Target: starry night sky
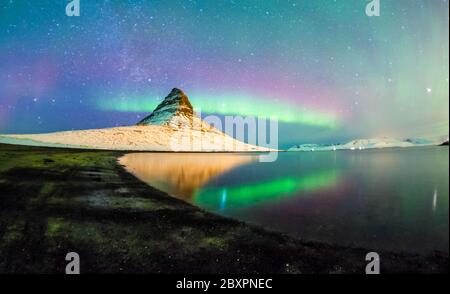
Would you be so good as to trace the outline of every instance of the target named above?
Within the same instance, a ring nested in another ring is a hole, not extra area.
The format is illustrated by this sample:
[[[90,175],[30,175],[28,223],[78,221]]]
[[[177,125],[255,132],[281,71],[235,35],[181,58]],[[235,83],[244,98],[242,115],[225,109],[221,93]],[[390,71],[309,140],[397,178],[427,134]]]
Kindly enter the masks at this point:
[[[202,114],[277,116],[280,121],[280,146],[287,146],[297,143],[318,143],[346,141],[353,138],[382,136],[435,138],[449,135],[449,29],[448,0],[381,0],[381,17],[366,17],[364,0],[197,0],[131,1],[81,0],[81,17],[65,16],[65,6],[69,1],[52,1],[0,0],[0,133],[31,133],[106,127],[136,123],[175,87],[183,89]]]

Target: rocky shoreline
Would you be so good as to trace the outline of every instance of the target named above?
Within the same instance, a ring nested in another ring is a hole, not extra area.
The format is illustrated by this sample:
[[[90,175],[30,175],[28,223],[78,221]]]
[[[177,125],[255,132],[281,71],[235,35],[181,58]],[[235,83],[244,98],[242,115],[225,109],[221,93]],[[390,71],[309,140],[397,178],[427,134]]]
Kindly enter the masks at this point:
[[[366,265],[365,255],[372,250],[349,248],[320,243],[306,242],[278,233],[212,214],[174,198],[141,182],[118,164],[117,159],[124,153],[112,151],[93,151],[4,145],[0,145],[0,273],[64,273],[66,263],[65,256],[69,251],[78,252],[81,260],[81,273],[255,273],[259,274],[342,273],[364,274]],[[448,254],[436,252],[428,256],[403,253],[379,252],[382,260],[381,273],[448,273]]]

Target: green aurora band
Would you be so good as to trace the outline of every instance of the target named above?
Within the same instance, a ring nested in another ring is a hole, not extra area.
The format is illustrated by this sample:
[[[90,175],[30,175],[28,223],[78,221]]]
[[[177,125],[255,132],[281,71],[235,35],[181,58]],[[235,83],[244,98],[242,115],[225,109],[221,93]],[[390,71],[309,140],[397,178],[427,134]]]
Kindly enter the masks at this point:
[[[333,115],[329,113],[305,109],[295,105],[284,103],[258,99],[243,95],[229,95],[225,96],[201,96],[189,97],[196,111],[205,114],[232,115],[249,116],[258,117],[277,118],[280,122],[301,124],[333,129],[338,127],[339,123],[337,118]],[[148,95],[150,96],[121,97],[98,100],[96,107],[104,111],[135,112],[152,112],[161,101],[153,97],[158,97],[155,95]]]
[[[299,191],[308,192],[313,191],[335,185],[338,181],[339,175],[336,170],[318,172],[301,178],[293,177],[282,177],[271,181],[233,187],[222,187],[218,188],[214,187],[201,189],[194,197],[195,204],[201,207],[212,210],[237,209],[247,207],[296,195]]]

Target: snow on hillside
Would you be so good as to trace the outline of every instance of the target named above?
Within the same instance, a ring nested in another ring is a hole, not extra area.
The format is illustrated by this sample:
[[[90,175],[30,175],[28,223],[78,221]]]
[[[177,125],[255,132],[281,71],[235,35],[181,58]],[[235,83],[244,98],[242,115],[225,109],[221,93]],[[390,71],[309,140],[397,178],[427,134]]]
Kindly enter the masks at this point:
[[[251,145],[238,141],[209,125],[196,116],[186,95],[180,90],[174,89],[156,109],[152,114],[135,126],[122,127],[76,131],[70,131],[42,134],[20,135],[0,135],[0,143],[57,147],[117,150],[144,151],[204,151],[208,152],[233,151],[239,152],[258,151],[271,151],[266,148]]]
[[[381,148],[404,147],[411,147],[415,146],[413,143],[394,139],[388,138],[384,138],[380,139],[360,139],[349,142],[343,146],[343,149],[348,149],[352,150],[359,149],[366,149]]]
[[[138,123],[138,125],[160,125],[171,126],[175,128],[186,127],[192,127],[195,123],[199,124],[201,120],[195,114],[192,106],[188,98],[181,90],[174,88],[166,98],[156,108],[151,114]]]
[[[363,150],[367,149],[390,148],[398,148],[411,147],[433,145],[433,143],[427,140],[421,139],[411,139],[401,140],[390,138],[375,138],[371,139],[356,139],[344,144],[324,145],[312,144],[308,144],[298,145],[293,147],[288,150],[291,151],[314,151],[347,150]]]
[[[152,151],[266,151],[266,149],[246,144],[238,141],[224,134],[214,131],[174,129],[170,127],[162,126],[132,126],[128,127],[121,127],[106,129],[98,129],[78,131],[69,131],[45,134],[25,135],[0,135],[0,143],[11,143],[12,138],[15,144],[22,145],[34,145],[56,147],[60,146],[64,147],[96,149],[115,150]],[[39,144],[32,144],[30,140],[34,141]]]
[[[292,147],[287,150],[290,151],[324,151],[335,150],[336,147],[333,145],[329,145],[311,144],[303,144],[301,145],[297,145]]]

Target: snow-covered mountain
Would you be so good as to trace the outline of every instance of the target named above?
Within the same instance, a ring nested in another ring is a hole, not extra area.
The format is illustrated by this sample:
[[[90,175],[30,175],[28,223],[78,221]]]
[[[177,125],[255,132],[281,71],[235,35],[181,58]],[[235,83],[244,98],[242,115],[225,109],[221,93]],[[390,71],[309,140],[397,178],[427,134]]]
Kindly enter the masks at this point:
[[[194,113],[193,108],[188,98],[180,89],[174,88],[166,98],[156,108],[151,114],[137,124],[142,126],[153,125],[159,125],[170,126],[175,128],[179,127],[192,126],[194,122],[194,119],[199,119]]]
[[[428,140],[430,139],[416,138],[409,138],[403,141],[408,142],[409,142],[416,145],[431,145],[435,144],[436,141]]]
[[[410,139],[400,140],[392,138],[386,137],[381,138],[363,139],[358,139],[342,144],[329,144],[325,145],[315,144],[306,144],[293,146],[289,151],[319,151],[342,150],[361,150],[370,149],[387,148],[391,148],[398,147],[396,148],[412,147],[432,145],[436,145],[434,143],[428,140],[424,139]]]
[[[351,141],[344,145],[344,149],[349,149],[353,150],[358,149],[366,149],[381,148],[404,147],[412,147],[416,145],[412,143],[407,141],[406,141],[389,138],[382,138],[378,139],[359,139]]]
[[[118,127],[114,128],[59,132],[55,133],[22,135],[0,135],[0,143],[57,147],[116,150],[155,151],[213,151],[217,152],[222,151],[270,151],[269,149],[248,144],[238,141],[206,123],[195,114],[187,96],[180,89],[173,89],[160,105],[156,107],[155,111],[135,126]]]
[[[310,144],[302,144],[300,145],[296,145],[288,149],[288,151],[323,151],[336,150],[336,145],[332,145]]]

